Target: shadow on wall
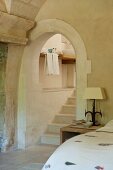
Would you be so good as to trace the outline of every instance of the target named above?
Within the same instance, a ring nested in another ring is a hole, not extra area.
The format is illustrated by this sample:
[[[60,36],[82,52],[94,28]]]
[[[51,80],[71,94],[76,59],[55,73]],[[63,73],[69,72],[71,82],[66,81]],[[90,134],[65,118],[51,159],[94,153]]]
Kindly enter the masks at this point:
[[[6,67],[7,57],[8,49],[7,44],[1,43],[0,44],[0,150],[2,150],[2,148],[3,148],[6,141],[6,137],[4,136],[5,134],[4,135],[5,129],[4,130],[5,121],[5,114],[6,100],[5,85],[6,71]]]

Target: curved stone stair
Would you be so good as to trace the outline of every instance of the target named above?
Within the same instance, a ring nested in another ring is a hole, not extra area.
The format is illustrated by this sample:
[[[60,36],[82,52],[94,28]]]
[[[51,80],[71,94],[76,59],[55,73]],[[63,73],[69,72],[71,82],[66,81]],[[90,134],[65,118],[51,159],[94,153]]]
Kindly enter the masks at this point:
[[[60,143],[60,128],[68,125],[75,119],[75,97],[74,95],[70,97],[67,100],[66,104],[63,105],[59,114],[55,115],[55,116],[52,123],[48,124],[47,130],[46,131],[41,137],[41,143],[44,144],[48,144],[59,145]]]

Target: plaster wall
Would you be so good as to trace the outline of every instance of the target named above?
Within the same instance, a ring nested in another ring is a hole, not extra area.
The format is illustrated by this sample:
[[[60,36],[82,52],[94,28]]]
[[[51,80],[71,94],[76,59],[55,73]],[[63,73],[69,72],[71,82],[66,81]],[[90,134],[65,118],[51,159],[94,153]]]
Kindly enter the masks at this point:
[[[113,24],[112,20],[113,16],[113,12],[112,5],[113,7],[113,2],[112,0],[106,1],[108,0],[82,0],[80,1],[76,0],[72,0],[70,1],[66,0],[65,3],[61,0],[47,0],[45,4],[44,4],[36,18],[37,23],[44,20],[57,18],[62,20],[68,23],[76,29],[79,33],[85,44],[85,45],[87,52],[88,59],[90,59],[92,63],[91,74],[88,75],[88,86],[97,86],[105,88],[107,99],[103,101],[101,101],[101,107],[103,115],[103,119],[102,117],[103,122],[107,122],[109,120],[113,118],[113,82],[112,78],[113,66],[112,68],[113,62],[113,50],[112,46],[113,42]],[[84,70],[81,70],[81,75],[83,74],[82,71]],[[76,57],[80,57],[82,56],[78,56]]]
[[[47,51],[47,49],[54,48],[58,49],[57,50],[57,51],[61,51],[62,49],[61,39],[61,35],[59,34],[55,34],[55,35],[48,39],[46,43],[44,45],[42,49],[42,52],[44,49],[46,53]]]
[[[67,64],[67,87],[75,87],[76,88],[76,73],[75,66],[76,68],[75,64]],[[75,90],[76,90],[77,89],[75,89]]]

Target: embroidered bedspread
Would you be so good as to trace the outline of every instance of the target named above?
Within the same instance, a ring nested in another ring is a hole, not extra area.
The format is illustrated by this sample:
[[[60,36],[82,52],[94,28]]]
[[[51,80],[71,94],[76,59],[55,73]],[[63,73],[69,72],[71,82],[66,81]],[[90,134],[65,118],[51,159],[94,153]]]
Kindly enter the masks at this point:
[[[68,140],[61,145],[56,150],[51,156],[45,164],[42,170],[113,170],[113,132],[109,132],[104,130],[95,132],[90,132],[85,134],[79,135]]]

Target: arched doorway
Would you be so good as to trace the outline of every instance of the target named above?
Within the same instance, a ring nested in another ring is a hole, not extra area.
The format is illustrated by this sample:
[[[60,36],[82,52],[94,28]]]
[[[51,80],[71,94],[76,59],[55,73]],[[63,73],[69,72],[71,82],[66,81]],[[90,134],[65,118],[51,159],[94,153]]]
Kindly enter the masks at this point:
[[[72,45],[71,44],[63,35],[59,34],[55,34],[55,35],[48,39],[45,43],[42,49],[40,54],[39,65],[39,81],[41,85],[44,90],[51,90],[53,89],[60,90],[72,88],[75,88],[76,82],[76,55]]]
[[[37,26],[32,32],[30,36],[30,40],[31,40],[30,44],[26,47],[24,51],[21,70],[20,75],[19,93],[18,108],[18,144],[19,148],[24,148],[26,145],[26,140],[27,129],[26,116],[29,112],[28,107],[26,100],[30,99],[27,96],[30,90],[31,93],[31,97],[35,98],[37,96],[35,95],[40,96],[39,92],[40,87],[39,78],[39,65],[37,66],[35,65],[39,64],[39,60],[40,52],[44,44],[50,37],[56,33],[59,33],[65,36],[71,43],[76,52],[77,56],[76,63],[77,76],[76,80],[77,82],[76,86],[77,90],[76,97],[77,97],[76,102],[77,107],[76,110],[76,118],[79,119],[84,117],[85,102],[82,98],[84,90],[84,89],[87,85],[87,58],[86,51],[83,40],[81,38],[76,30],[70,25],[63,21],[56,19],[50,19],[48,20],[44,20],[39,22]],[[32,86],[31,88],[31,83],[29,82],[32,82]],[[33,74],[34,72],[35,70],[35,75]],[[41,118],[40,116],[39,119]]]
[[[76,110],[77,114],[77,118],[81,118],[83,115],[84,114],[85,102],[82,98],[84,90],[84,89],[87,85],[87,63],[88,65],[86,49],[83,41],[78,33],[72,26],[65,22],[57,19],[47,19],[49,20],[44,20],[39,22],[37,27],[34,29],[31,35],[31,41],[38,41],[43,43],[44,45],[44,41],[42,37],[41,39],[42,35],[44,38],[44,34],[46,35],[45,37],[46,41],[49,37],[51,35],[55,33],[60,33],[66,37],[71,43],[76,52],[77,57],[76,61],[77,75],[77,108]],[[40,51],[41,49],[39,46],[40,50],[37,49],[37,51]]]

